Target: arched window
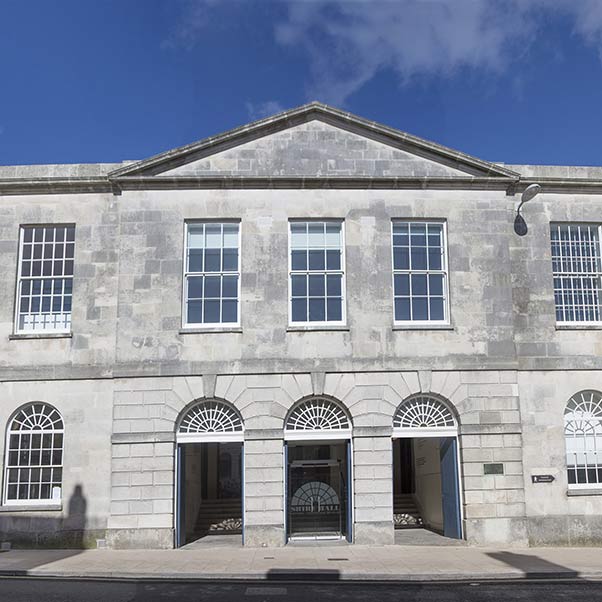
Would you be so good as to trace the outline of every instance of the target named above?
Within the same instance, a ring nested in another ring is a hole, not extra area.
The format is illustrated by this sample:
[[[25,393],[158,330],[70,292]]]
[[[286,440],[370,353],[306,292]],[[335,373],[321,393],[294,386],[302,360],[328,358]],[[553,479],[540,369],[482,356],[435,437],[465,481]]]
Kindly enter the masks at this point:
[[[567,461],[567,473],[569,486],[575,488],[600,487],[602,483],[602,396],[600,392],[588,390],[575,394],[569,401],[564,412],[565,424],[565,434]]]
[[[8,429],[5,469],[5,503],[33,504],[51,500],[56,501],[61,500],[64,424],[59,412],[48,404],[35,402],[23,407],[10,422]]]
[[[218,400],[202,401],[192,406],[185,414],[180,422],[176,438],[179,442],[228,441],[242,441],[244,432],[242,417],[233,407],[226,403]]]
[[[336,402],[324,397],[313,397],[295,406],[285,421],[285,437],[290,440],[295,439],[329,438],[348,439],[351,434],[351,423],[345,411]]]
[[[441,401],[432,395],[414,395],[403,402],[396,411],[393,420],[394,436],[410,436],[414,437],[425,436],[455,436],[457,432],[457,424],[449,408]]]

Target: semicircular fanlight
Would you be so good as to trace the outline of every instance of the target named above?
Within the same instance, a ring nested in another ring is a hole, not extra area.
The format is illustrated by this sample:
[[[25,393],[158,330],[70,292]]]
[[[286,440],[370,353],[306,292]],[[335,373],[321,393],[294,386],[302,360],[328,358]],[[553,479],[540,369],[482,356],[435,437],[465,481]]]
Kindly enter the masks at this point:
[[[190,408],[182,420],[179,427],[179,433],[222,433],[243,432],[243,427],[242,420],[237,412],[231,406],[219,401],[202,401]]]
[[[455,426],[455,421],[451,412],[443,403],[434,397],[424,395],[420,395],[411,398],[403,402],[398,409],[394,417],[393,424],[394,428],[442,428]]]

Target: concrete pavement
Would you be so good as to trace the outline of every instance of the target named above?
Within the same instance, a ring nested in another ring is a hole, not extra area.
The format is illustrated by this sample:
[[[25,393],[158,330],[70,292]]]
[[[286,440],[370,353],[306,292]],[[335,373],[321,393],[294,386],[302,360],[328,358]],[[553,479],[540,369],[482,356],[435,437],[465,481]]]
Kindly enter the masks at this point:
[[[287,546],[283,548],[209,548],[169,550],[13,550],[0,554],[0,576],[16,575],[38,577],[199,580],[281,580],[410,581],[453,581],[540,578],[563,579],[602,579],[602,550],[598,548],[480,548],[463,545],[455,547],[413,546],[329,546]]]

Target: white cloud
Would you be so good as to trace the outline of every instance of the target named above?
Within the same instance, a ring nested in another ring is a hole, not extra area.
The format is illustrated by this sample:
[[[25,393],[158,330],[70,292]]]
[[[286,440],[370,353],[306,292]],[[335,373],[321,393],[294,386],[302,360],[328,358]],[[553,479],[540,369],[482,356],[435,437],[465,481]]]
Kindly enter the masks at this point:
[[[394,71],[403,83],[420,75],[448,77],[463,69],[503,72],[528,51],[534,40],[545,33],[541,25],[549,17],[570,17],[574,24],[574,32],[599,49],[602,58],[602,0],[320,0],[290,2],[287,19],[276,26],[275,33],[278,42],[291,48],[301,48],[310,58],[311,80],[308,84],[308,95],[339,105],[382,70]]]
[[[250,119],[255,120],[261,119],[281,112],[285,110],[279,101],[273,100],[256,103],[250,102],[246,102],[245,105]]]
[[[528,53],[531,45],[546,34],[546,24],[551,19],[569,19],[575,34],[597,50],[602,61],[602,0],[281,0],[285,7],[286,16],[273,27],[276,43],[294,52],[300,52],[308,59],[310,74],[306,87],[308,97],[340,105],[381,71],[394,72],[403,84],[418,76],[452,77],[463,70],[478,70],[494,73],[503,73]],[[252,6],[248,0],[185,0],[183,13],[178,25],[164,46],[192,48],[207,27],[216,26],[211,12],[218,6],[227,6],[234,21],[242,6]],[[247,103],[247,109],[252,117],[258,117],[275,112],[281,106],[273,100],[255,105]]]

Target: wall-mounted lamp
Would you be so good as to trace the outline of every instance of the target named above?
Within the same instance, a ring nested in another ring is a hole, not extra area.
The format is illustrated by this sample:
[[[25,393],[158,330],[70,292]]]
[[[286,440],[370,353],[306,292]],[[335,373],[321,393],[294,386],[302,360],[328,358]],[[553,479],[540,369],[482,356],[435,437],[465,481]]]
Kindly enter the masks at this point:
[[[528,231],[528,227],[520,212],[523,205],[533,199],[541,190],[541,186],[535,183],[528,186],[522,193],[520,202],[517,208],[514,223],[514,232],[520,236],[526,235]]]
[[[541,185],[535,183],[528,186],[523,192],[521,196],[521,200],[517,208],[517,214],[519,214],[521,209],[522,205],[528,202],[534,198],[541,190]]]

